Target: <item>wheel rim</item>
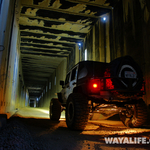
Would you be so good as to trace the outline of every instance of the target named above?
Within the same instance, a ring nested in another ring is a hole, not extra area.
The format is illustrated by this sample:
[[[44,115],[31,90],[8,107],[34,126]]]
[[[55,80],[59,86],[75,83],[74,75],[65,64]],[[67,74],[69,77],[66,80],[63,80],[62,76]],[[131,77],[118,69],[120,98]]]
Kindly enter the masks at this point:
[[[126,126],[130,126],[130,124],[132,121],[133,123],[136,115],[136,112],[135,105],[131,105],[131,107],[128,106],[126,111],[121,111],[120,113],[120,117],[123,122]]]
[[[68,106],[68,118],[70,122],[72,122],[74,117],[74,106],[73,102],[70,102]]]

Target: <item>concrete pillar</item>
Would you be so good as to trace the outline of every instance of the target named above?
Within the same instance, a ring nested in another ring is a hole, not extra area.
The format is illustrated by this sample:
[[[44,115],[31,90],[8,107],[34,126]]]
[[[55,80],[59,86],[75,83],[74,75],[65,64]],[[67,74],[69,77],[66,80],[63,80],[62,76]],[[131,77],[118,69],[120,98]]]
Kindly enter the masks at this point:
[[[93,49],[92,47],[93,51],[93,61],[95,61],[95,24],[93,27]]]
[[[100,62],[105,62],[105,58],[104,45],[104,23],[102,21],[102,17],[99,22],[99,46],[100,58]]]
[[[36,107],[36,100],[34,100],[34,107]]]
[[[76,65],[79,61],[79,48],[77,43],[75,46],[75,63]]]
[[[109,63],[111,59],[110,56],[110,34],[109,36],[110,28],[110,15],[108,14],[104,14],[106,15],[102,16],[99,22],[99,44],[100,60],[101,62],[105,62]],[[105,17],[105,21],[104,19],[103,17]]]
[[[110,30],[109,32],[110,26],[110,15],[109,14],[105,17],[107,18],[106,21],[106,49],[105,47],[106,53],[106,62],[109,63],[111,61],[110,56],[110,35],[109,34]]]

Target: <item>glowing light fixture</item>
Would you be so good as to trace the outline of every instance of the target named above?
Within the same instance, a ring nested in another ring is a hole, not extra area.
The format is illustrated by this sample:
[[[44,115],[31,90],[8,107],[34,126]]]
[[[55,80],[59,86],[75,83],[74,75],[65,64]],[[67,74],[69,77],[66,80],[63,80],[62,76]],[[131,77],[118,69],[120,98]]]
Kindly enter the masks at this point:
[[[81,43],[78,43],[79,46],[81,46]]]
[[[103,17],[103,21],[106,21],[106,17]]]
[[[85,62],[87,59],[87,49],[85,49]]]

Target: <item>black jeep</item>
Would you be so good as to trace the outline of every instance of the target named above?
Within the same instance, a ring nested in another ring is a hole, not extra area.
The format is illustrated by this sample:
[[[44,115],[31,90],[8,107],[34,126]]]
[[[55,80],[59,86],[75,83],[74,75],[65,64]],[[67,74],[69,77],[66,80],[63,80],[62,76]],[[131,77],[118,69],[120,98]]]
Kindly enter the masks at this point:
[[[98,62],[94,61],[84,61],[80,62],[71,69],[68,73],[65,82],[60,80],[60,85],[62,85],[62,91],[58,94],[58,98],[53,98],[50,103],[50,120],[59,120],[60,118],[61,112],[63,109],[66,110],[66,121],[68,128],[78,130],[83,130],[85,127],[88,121],[92,116],[91,114],[95,112],[97,113],[101,113],[105,115],[113,115],[119,113],[120,118],[124,124],[129,127],[140,127],[146,122],[147,118],[147,107],[145,103],[142,98],[145,93],[145,86],[143,78],[143,75],[141,70],[135,61],[129,56],[121,57],[114,60],[109,63]]]

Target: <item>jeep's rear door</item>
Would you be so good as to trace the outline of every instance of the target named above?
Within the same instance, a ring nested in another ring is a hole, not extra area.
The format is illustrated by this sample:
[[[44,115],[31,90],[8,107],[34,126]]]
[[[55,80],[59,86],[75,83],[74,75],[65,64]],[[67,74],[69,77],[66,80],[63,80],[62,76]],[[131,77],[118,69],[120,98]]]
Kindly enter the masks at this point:
[[[72,93],[75,86],[76,86],[77,78],[78,66],[76,66],[76,67],[72,69],[70,81],[69,88],[69,94],[71,94]]]
[[[73,91],[73,89],[76,85],[77,78],[77,74],[78,66],[77,66],[74,68],[67,74],[65,82],[65,86],[62,91],[62,97],[64,101],[65,103],[68,97]]]
[[[66,77],[65,81],[65,85],[61,93],[62,93],[62,97],[64,101],[64,103],[65,103],[68,97],[69,91],[70,78],[71,72],[69,72]]]

